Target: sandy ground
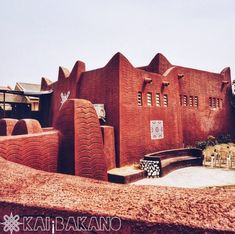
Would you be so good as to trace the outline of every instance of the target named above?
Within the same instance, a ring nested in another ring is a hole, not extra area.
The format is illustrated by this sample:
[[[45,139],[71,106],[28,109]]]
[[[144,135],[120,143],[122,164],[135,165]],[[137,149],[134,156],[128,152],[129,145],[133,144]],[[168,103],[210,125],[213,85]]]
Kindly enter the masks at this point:
[[[122,221],[121,231],[119,233],[209,233],[224,233],[225,230],[235,234],[235,191],[224,188],[190,188],[178,188],[159,186],[121,185],[90,179],[56,173],[50,173],[37,170],[5,160],[0,157],[0,222],[3,222],[3,216],[12,212],[21,216],[27,215],[55,217],[62,216],[67,220],[69,216],[80,217],[78,216],[115,217],[119,217]],[[194,180],[205,177],[201,171]],[[0,233],[3,233],[3,225],[0,225]],[[189,172],[195,168],[188,168]],[[217,171],[213,169],[213,174]]]
[[[192,188],[209,187],[214,186],[235,185],[235,170],[230,170],[223,168],[213,168],[197,166],[195,167],[189,167],[176,170],[163,177],[159,178],[147,178],[137,181],[131,184],[140,185],[150,185],[169,186],[173,187]]]

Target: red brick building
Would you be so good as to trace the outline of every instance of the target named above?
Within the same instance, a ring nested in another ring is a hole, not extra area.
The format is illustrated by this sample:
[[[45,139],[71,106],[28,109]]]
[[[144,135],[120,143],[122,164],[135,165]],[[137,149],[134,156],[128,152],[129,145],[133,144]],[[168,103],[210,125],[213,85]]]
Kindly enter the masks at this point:
[[[206,139],[208,135],[218,135],[226,133],[230,133],[234,138],[234,134],[233,120],[234,114],[230,104],[231,83],[230,68],[226,68],[220,73],[214,73],[173,65],[161,54],[157,54],[153,59],[148,66],[135,68],[122,54],[118,53],[102,68],[85,72],[85,63],[78,61],[75,65],[71,73],[66,69],[60,67],[58,81],[54,83],[50,83],[45,79],[42,80],[42,89],[47,89],[52,88],[54,91],[52,98],[50,106],[48,100],[43,101],[47,103],[46,108],[50,107],[50,117],[48,121],[53,125],[56,119],[57,114],[63,103],[68,98],[78,98],[90,100],[93,104],[104,104],[106,115],[106,124],[114,127],[115,131],[115,136],[116,158],[117,166],[121,166],[137,162],[146,154],[160,150],[191,146],[195,145],[196,141]],[[42,110],[46,113],[46,109]]]

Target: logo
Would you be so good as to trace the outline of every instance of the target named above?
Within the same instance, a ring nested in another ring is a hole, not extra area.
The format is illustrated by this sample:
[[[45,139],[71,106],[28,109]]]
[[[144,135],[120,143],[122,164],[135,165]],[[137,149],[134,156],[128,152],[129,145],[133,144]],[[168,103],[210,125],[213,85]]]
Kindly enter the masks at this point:
[[[13,216],[12,212],[9,216],[7,215],[5,215],[3,216],[4,222],[0,224],[4,225],[4,229],[3,227],[4,232],[6,232],[10,231],[11,234],[12,234],[14,230],[14,232],[19,232],[20,230],[20,229],[19,225],[23,224],[19,222],[20,216],[18,215]]]
[[[50,232],[54,234],[58,232],[69,232],[67,233],[76,232],[106,232],[110,231],[115,232],[121,230],[121,219],[118,217],[100,217],[90,216],[92,217],[83,216],[73,217],[75,216],[63,217],[37,216],[25,215],[21,217],[18,215],[13,215],[12,213],[9,215],[4,215],[3,218],[4,222],[0,222],[0,224],[4,226],[3,229],[4,232],[10,232],[10,233],[23,231],[24,232]]]
[[[69,98],[70,94],[70,91],[69,91],[66,93],[61,92],[60,96],[61,98],[61,107],[59,108],[61,108],[65,101]]]

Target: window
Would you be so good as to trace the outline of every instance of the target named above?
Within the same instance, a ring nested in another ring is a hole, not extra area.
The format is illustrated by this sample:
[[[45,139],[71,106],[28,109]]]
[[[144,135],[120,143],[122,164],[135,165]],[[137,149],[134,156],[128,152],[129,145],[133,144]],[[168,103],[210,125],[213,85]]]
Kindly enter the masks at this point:
[[[220,100],[221,99],[217,98],[217,107],[220,108]]]
[[[186,106],[187,106],[188,102],[187,97],[188,96],[184,95],[183,100],[183,105]]]
[[[163,99],[163,103],[164,107],[167,107],[168,105],[168,95],[166,94],[164,94]]]
[[[189,106],[192,107],[193,107],[193,96],[190,96],[189,99]]]
[[[213,108],[214,109],[218,109],[222,108],[223,103],[222,102],[223,100],[219,98],[213,97],[209,97],[209,107]]]
[[[140,92],[138,92],[137,98],[138,106],[142,106],[142,93]]]
[[[195,96],[194,99],[194,107],[198,108],[199,103],[198,102],[198,96]]]
[[[160,93],[156,93],[156,106],[160,107],[161,105],[160,97]]]
[[[152,93],[148,92],[147,95],[147,104],[148,106],[152,106]]]
[[[215,108],[216,108],[216,98],[212,98],[212,107]]]
[[[212,104],[212,97],[209,97],[209,107],[210,107],[214,106]]]

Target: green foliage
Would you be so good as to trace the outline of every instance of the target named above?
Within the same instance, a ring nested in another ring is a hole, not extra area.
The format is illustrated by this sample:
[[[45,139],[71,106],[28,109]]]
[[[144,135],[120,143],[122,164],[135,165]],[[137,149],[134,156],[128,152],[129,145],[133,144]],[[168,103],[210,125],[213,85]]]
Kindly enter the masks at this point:
[[[212,145],[221,144],[226,143],[224,144],[231,142],[231,138],[230,134],[223,134],[221,135],[216,138],[212,136],[208,136],[207,140],[201,141],[196,141],[195,144],[196,147],[201,149],[204,150],[207,146]]]

